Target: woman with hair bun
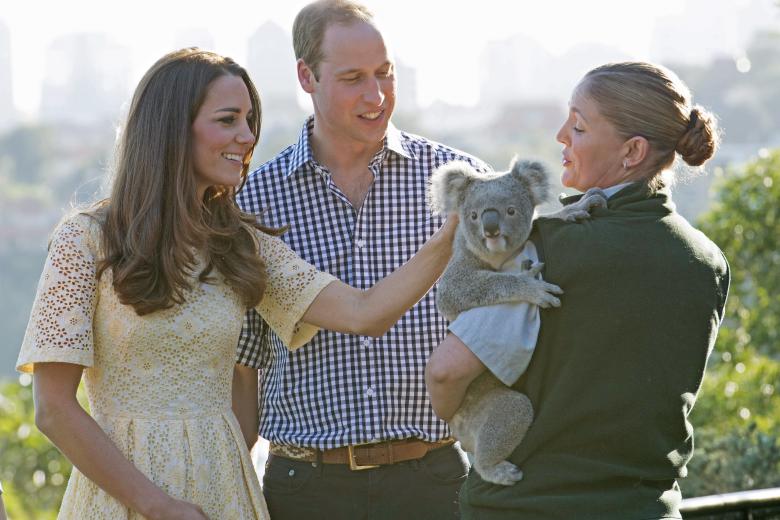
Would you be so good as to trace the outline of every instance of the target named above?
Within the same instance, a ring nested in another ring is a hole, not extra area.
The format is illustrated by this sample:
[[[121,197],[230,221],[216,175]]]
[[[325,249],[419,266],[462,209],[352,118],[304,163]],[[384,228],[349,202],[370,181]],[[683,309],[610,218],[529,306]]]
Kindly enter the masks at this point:
[[[523,470],[523,479],[512,486],[494,485],[471,472],[460,494],[463,518],[612,520],[678,518],[681,495],[676,479],[685,477],[693,448],[693,433],[688,418],[722,319],[729,282],[729,265],[718,247],[677,213],[671,198],[672,168],[678,157],[691,166],[701,166],[717,149],[718,133],[714,116],[692,102],[688,88],[669,70],[649,63],[628,62],[604,65],[588,72],[573,91],[567,118],[556,137],[563,146],[563,185],[583,192],[598,186],[608,195],[608,207],[595,209],[590,220],[575,223],[539,218],[531,238],[544,264],[544,279],[564,289],[560,308],[541,309],[541,325],[531,363],[513,387],[529,396],[535,410],[535,421],[508,460]],[[449,418],[459,405],[463,390],[485,367],[470,347],[451,333],[433,354],[428,366],[430,391],[436,412]],[[581,197],[576,195],[562,201],[565,205]]]
[[[260,99],[245,70],[229,58],[192,48],[169,53],[151,67],[135,91],[118,149],[111,196],[90,209],[67,218],[55,229],[16,368],[33,374],[36,424],[74,465],[58,518],[76,520],[171,519],[184,520],[235,520],[268,519],[268,512],[247,448],[248,439],[256,440],[256,431],[241,431],[242,420],[231,411],[235,351],[246,309],[255,308],[291,350],[304,345],[321,328],[362,335],[380,336],[429,290],[448,262],[457,218],[451,219],[405,264],[366,291],[349,286],[303,261],[278,238],[281,231],[259,226],[253,216],[241,212],[233,199],[247,172],[260,127]],[[90,414],[79,405],[75,395],[83,373]]]

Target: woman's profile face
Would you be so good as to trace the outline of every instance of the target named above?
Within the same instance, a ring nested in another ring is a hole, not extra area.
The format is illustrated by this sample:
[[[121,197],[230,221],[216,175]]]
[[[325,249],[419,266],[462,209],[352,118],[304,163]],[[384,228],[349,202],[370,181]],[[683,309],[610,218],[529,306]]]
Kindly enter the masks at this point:
[[[564,145],[562,152],[564,169],[561,180],[563,185],[583,192],[592,187],[606,188],[623,182],[626,173],[623,167],[623,161],[628,151],[625,146],[625,140],[619,136],[614,126],[601,115],[595,102],[587,96],[585,88],[581,85],[575,89],[570,102],[568,117],[556,136],[557,140]]]

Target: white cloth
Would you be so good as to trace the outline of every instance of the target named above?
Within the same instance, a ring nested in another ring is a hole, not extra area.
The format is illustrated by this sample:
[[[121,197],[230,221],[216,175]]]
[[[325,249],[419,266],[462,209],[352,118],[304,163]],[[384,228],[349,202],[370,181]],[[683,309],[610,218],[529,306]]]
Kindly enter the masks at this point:
[[[536,343],[540,327],[539,306],[523,302],[512,304],[501,304],[474,308],[463,312],[450,324],[449,330],[463,342],[500,381],[509,386],[513,384],[525,371],[531,359]],[[523,262],[529,260],[534,263],[538,262],[538,253],[533,243],[528,241],[519,255],[510,263],[504,266],[503,272],[520,272]]]

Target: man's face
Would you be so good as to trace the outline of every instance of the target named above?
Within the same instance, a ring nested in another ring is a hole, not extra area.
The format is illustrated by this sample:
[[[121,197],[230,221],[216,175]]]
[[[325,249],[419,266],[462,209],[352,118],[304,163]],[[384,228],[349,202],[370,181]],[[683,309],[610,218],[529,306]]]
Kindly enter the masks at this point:
[[[394,108],[396,86],[393,63],[390,58],[382,36],[374,26],[364,22],[356,22],[348,25],[332,24],[326,29],[322,43],[323,60],[319,63],[318,80],[311,75],[309,84],[302,83],[304,89],[312,95],[317,131],[331,140],[338,140],[344,144],[356,144],[366,146],[375,146],[383,140]]]

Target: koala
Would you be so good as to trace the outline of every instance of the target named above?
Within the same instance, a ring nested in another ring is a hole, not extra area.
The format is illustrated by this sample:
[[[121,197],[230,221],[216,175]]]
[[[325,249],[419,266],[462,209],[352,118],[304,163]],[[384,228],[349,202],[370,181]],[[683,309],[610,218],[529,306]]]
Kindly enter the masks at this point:
[[[544,264],[537,263],[519,273],[498,271],[508,262],[512,261],[523,249],[531,231],[536,207],[548,198],[549,190],[548,172],[540,162],[514,160],[507,172],[479,173],[467,163],[458,161],[446,164],[433,173],[429,189],[430,206],[436,213],[458,212],[460,219],[453,247],[453,255],[438,285],[437,306],[446,319],[452,321],[463,311],[479,306],[524,301],[546,308],[560,306],[561,287],[542,281],[538,276]],[[484,480],[502,485],[511,485],[522,479],[522,471],[506,459],[521,441],[531,424],[534,414],[532,405],[528,397],[505,386],[489,370],[475,379],[468,388],[462,404],[450,421],[450,427],[464,449],[473,454],[475,468]],[[588,191],[582,199],[547,217],[575,221],[589,217],[591,207],[606,207],[606,196],[598,188]]]

